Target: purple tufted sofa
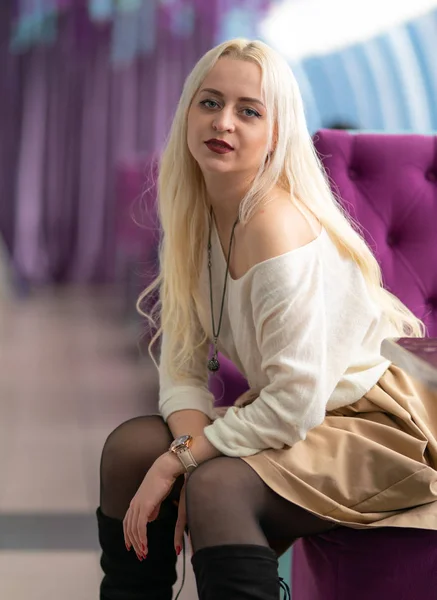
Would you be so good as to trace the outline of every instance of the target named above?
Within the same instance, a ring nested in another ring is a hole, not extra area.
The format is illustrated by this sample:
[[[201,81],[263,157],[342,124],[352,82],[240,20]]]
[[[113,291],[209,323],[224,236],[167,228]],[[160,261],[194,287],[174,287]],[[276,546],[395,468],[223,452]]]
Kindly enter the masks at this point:
[[[316,134],[315,143],[334,188],[347,210],[361,226],[382,267],[385,285],[425,322],[430,336],[437,337],[437,136],[370,134],[323,130]],[[292,585],[293,600],[437,600],[437,532],[401,529],[356,530],[348,528],[340,528],[330,533],[298,541],[293,548]],[[226,392],[220,404],[231,404],[247,387],[246,381],[225,358],[221,358],[224,368],[221,372]],[[212,380],[211,388],[217,395],[222,393],[222,385]]]

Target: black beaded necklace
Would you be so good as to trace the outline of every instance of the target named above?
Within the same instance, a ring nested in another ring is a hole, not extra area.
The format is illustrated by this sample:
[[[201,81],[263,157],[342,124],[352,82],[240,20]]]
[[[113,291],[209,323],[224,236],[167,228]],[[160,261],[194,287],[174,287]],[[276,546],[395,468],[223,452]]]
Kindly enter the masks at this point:
[[[229,267],[232,247],[236,225],[238,224],[239,218],[237,218],[233,226],[230,238],[228,253],[226,263],[226,268],[219,316],[218,329],[215,328],[214,309],[213,300],[212,277],[211,268],[212,264],[211,260],[212,254],[212,246],[211,242],[212,232],[213,210],[212,207],[210,213],[209,235],[207,248],[208,254],[209,290],[210,288],[210,304],[213,339],[213,346],[214,348],[212,357],[208,360],[207,367],[210,372],[217,372],[220,368],[220,364],[217,357],[218,353],[217,345],[219,334],[221,329],[224,305],[229,271]]]

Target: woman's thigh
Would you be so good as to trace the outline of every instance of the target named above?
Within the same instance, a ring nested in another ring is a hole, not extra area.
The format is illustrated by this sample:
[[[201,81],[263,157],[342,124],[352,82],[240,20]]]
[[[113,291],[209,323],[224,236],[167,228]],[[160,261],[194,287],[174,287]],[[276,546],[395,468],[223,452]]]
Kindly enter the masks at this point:
[[[118,426],[108,437],[103,447],[100,471],[101,492],[100,497],[101,509],[106,515],[116,518],[123,519],[131,500],[148,471],[158,457],[167,452],[173,438],[168,426],[160,416],[153,415],[134,418]],[[178,480],[170,496],[173,500],[179,497],[182,482]]]
[[[217,544],[236,543],[259,544],[265,542],[280,555],[298,538],[310,535],[324,533],[334,528],[333,524],[289,502],[274,492],[249,465],[239,458],[219,457],[199,466],[189,478],[187,488],[188,521],[190,529],[194,526],[192,534],[196,546],[201,547]]]
[[[300,538],[329,532],[337,527],[336,524],[311,513],[297,505],[290,502],[279,495],[263,482],[261,483],[266,488],[262,505],[260,519],[260,523],[271,547],[274,548],[279,556],[285,552],[296,540]]]

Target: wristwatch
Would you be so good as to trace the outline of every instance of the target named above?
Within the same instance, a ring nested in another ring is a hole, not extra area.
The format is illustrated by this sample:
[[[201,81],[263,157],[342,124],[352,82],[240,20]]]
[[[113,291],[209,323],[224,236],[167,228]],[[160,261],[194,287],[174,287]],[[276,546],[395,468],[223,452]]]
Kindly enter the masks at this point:
[[[198,465],[190,449],[193,442],[193,437],[190,435],[184,435],[175,439],[170,446],[169,451],[174,453],[179,459],[184,467],[185,471],[189,473],[193,471]]]

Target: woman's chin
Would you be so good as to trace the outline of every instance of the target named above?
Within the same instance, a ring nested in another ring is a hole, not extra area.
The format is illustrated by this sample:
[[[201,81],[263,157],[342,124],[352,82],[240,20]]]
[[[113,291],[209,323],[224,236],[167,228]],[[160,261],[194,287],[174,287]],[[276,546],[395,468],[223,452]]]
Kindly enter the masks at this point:
[[[213,157],[207,160],[203,160],[199,165],[202,171],[202,172],[213,173],[230,173],[236,171],[236,165],[228,161]]]

